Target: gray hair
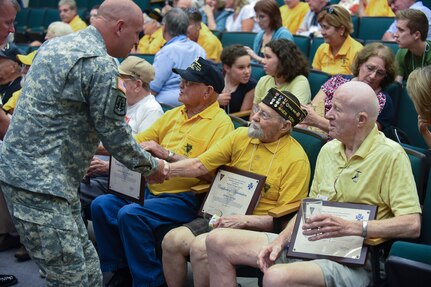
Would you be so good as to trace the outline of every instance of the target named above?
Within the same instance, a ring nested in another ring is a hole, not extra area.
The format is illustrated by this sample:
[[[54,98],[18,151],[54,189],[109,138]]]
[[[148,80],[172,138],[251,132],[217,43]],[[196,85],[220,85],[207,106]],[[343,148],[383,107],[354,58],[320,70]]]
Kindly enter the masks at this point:
[[[66,23],[60,21],[57,21],[53,22],[49,25],[47,30],[53,37],[57,37],[62,36],[73,33],[73,31],[70,25]]]
[[[19,4],[17,0],[0,0],[0,6],[4,5],[4,3],[5,5],[7,1],[8,2],[15,8],[18,13],[20,10],[21,9]]]
[[[67,5],[69,6],[71,10],[77,10],[77,5],[75,0],[60,0],[58,4],[58,6]]]
[[[186,12],[179,8],[172,8],[164,17],[163,21],[165,26],[165,31],[172,37],[174,37],[180,35],[186,35],[187,33],[187,29],[189,25],[189,21],[188,16]]]

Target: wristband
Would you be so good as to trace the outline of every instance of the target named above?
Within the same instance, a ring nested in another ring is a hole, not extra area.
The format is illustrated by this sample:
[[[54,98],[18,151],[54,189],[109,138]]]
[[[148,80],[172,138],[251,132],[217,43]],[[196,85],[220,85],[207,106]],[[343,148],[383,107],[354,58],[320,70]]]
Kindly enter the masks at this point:
[[[170,150],[168,150],[168,155],[166,159],[167,162],[170,162],[173,158],[175,154],[175,153]]]
[[[362,232],[361,236],[365,238],[366,238],[367,234],[368,225],[368,221],[362,221]]]

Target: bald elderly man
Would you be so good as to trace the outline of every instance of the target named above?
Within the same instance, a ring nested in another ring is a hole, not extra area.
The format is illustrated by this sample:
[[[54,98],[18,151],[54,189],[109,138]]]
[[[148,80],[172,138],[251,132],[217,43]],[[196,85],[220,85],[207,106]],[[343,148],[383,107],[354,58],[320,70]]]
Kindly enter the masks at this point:
[[[312,216],[304,225],[303,232],[311,241],[344,236],[361,236],[365,238],[414,238],[419,236],[421,227],[420,218],[421,211],[409,160],[402,147],[397,143],[386,138],[383,133],[379,132],[375,124],[379,109],[375,94],[368,84],[357,81],[351,81],[339,87],[334,95],[332,109],[325,115],[329,122],[329,136],[334,139],[323,147],[317,159],[315,174],[309,196],[330,201],[368,204],[378,206],[376,220],[362,221],[349,221],[332,215],[324,214]],[[362,267],[352,267],[326,259],[306,261],[295,261],[286,257],[286,248],[290,241],[296,217],[296,215],[279,235],[245,230],[215,229],[207,236],[206,243],[210,274],[210,286],[236,287],[235,265],[239,264],[259,267],[264,273],[263,286],[369,286],[371,275],[369,263]]]

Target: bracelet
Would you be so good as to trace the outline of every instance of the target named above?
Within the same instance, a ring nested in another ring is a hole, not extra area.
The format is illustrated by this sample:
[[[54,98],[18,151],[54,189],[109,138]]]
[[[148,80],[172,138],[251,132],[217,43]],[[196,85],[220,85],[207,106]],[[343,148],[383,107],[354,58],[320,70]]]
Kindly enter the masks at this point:
[[[167,162],[170,162],[173,158],[175,155],[175,153],[170,150],[168,150],[168,155],[166,159]]]
[[[361,236],[365,238],[366,238],[367,234],[368,226],[368,221],[362,221],[362,232]]]

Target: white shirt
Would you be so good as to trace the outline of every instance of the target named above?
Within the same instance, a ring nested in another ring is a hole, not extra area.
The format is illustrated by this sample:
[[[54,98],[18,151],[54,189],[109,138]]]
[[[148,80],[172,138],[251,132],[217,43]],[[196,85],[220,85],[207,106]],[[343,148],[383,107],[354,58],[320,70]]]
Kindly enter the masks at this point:
[[[131,106],[127,106],[126,120],[132,130],[132,134],[134,135],[145,130],[153,124],[157,119],[163,115],[163,111],[159,103],[156,101],[154,96],[150,94],[138,102]]]
[[[226,23],[225,28],[227,32],[241,32],[242,30],[242,21],[248,19],[252,18],[253,22],[255,16],[255,12],[254,7],[255,3],[251,3],[246,5],[242,7],[236,19],[234,19],[234,14],[229,15],[226,20]],[[252,32],[259,32],[261,29],[258,24],[254,22],[254,25]]]

